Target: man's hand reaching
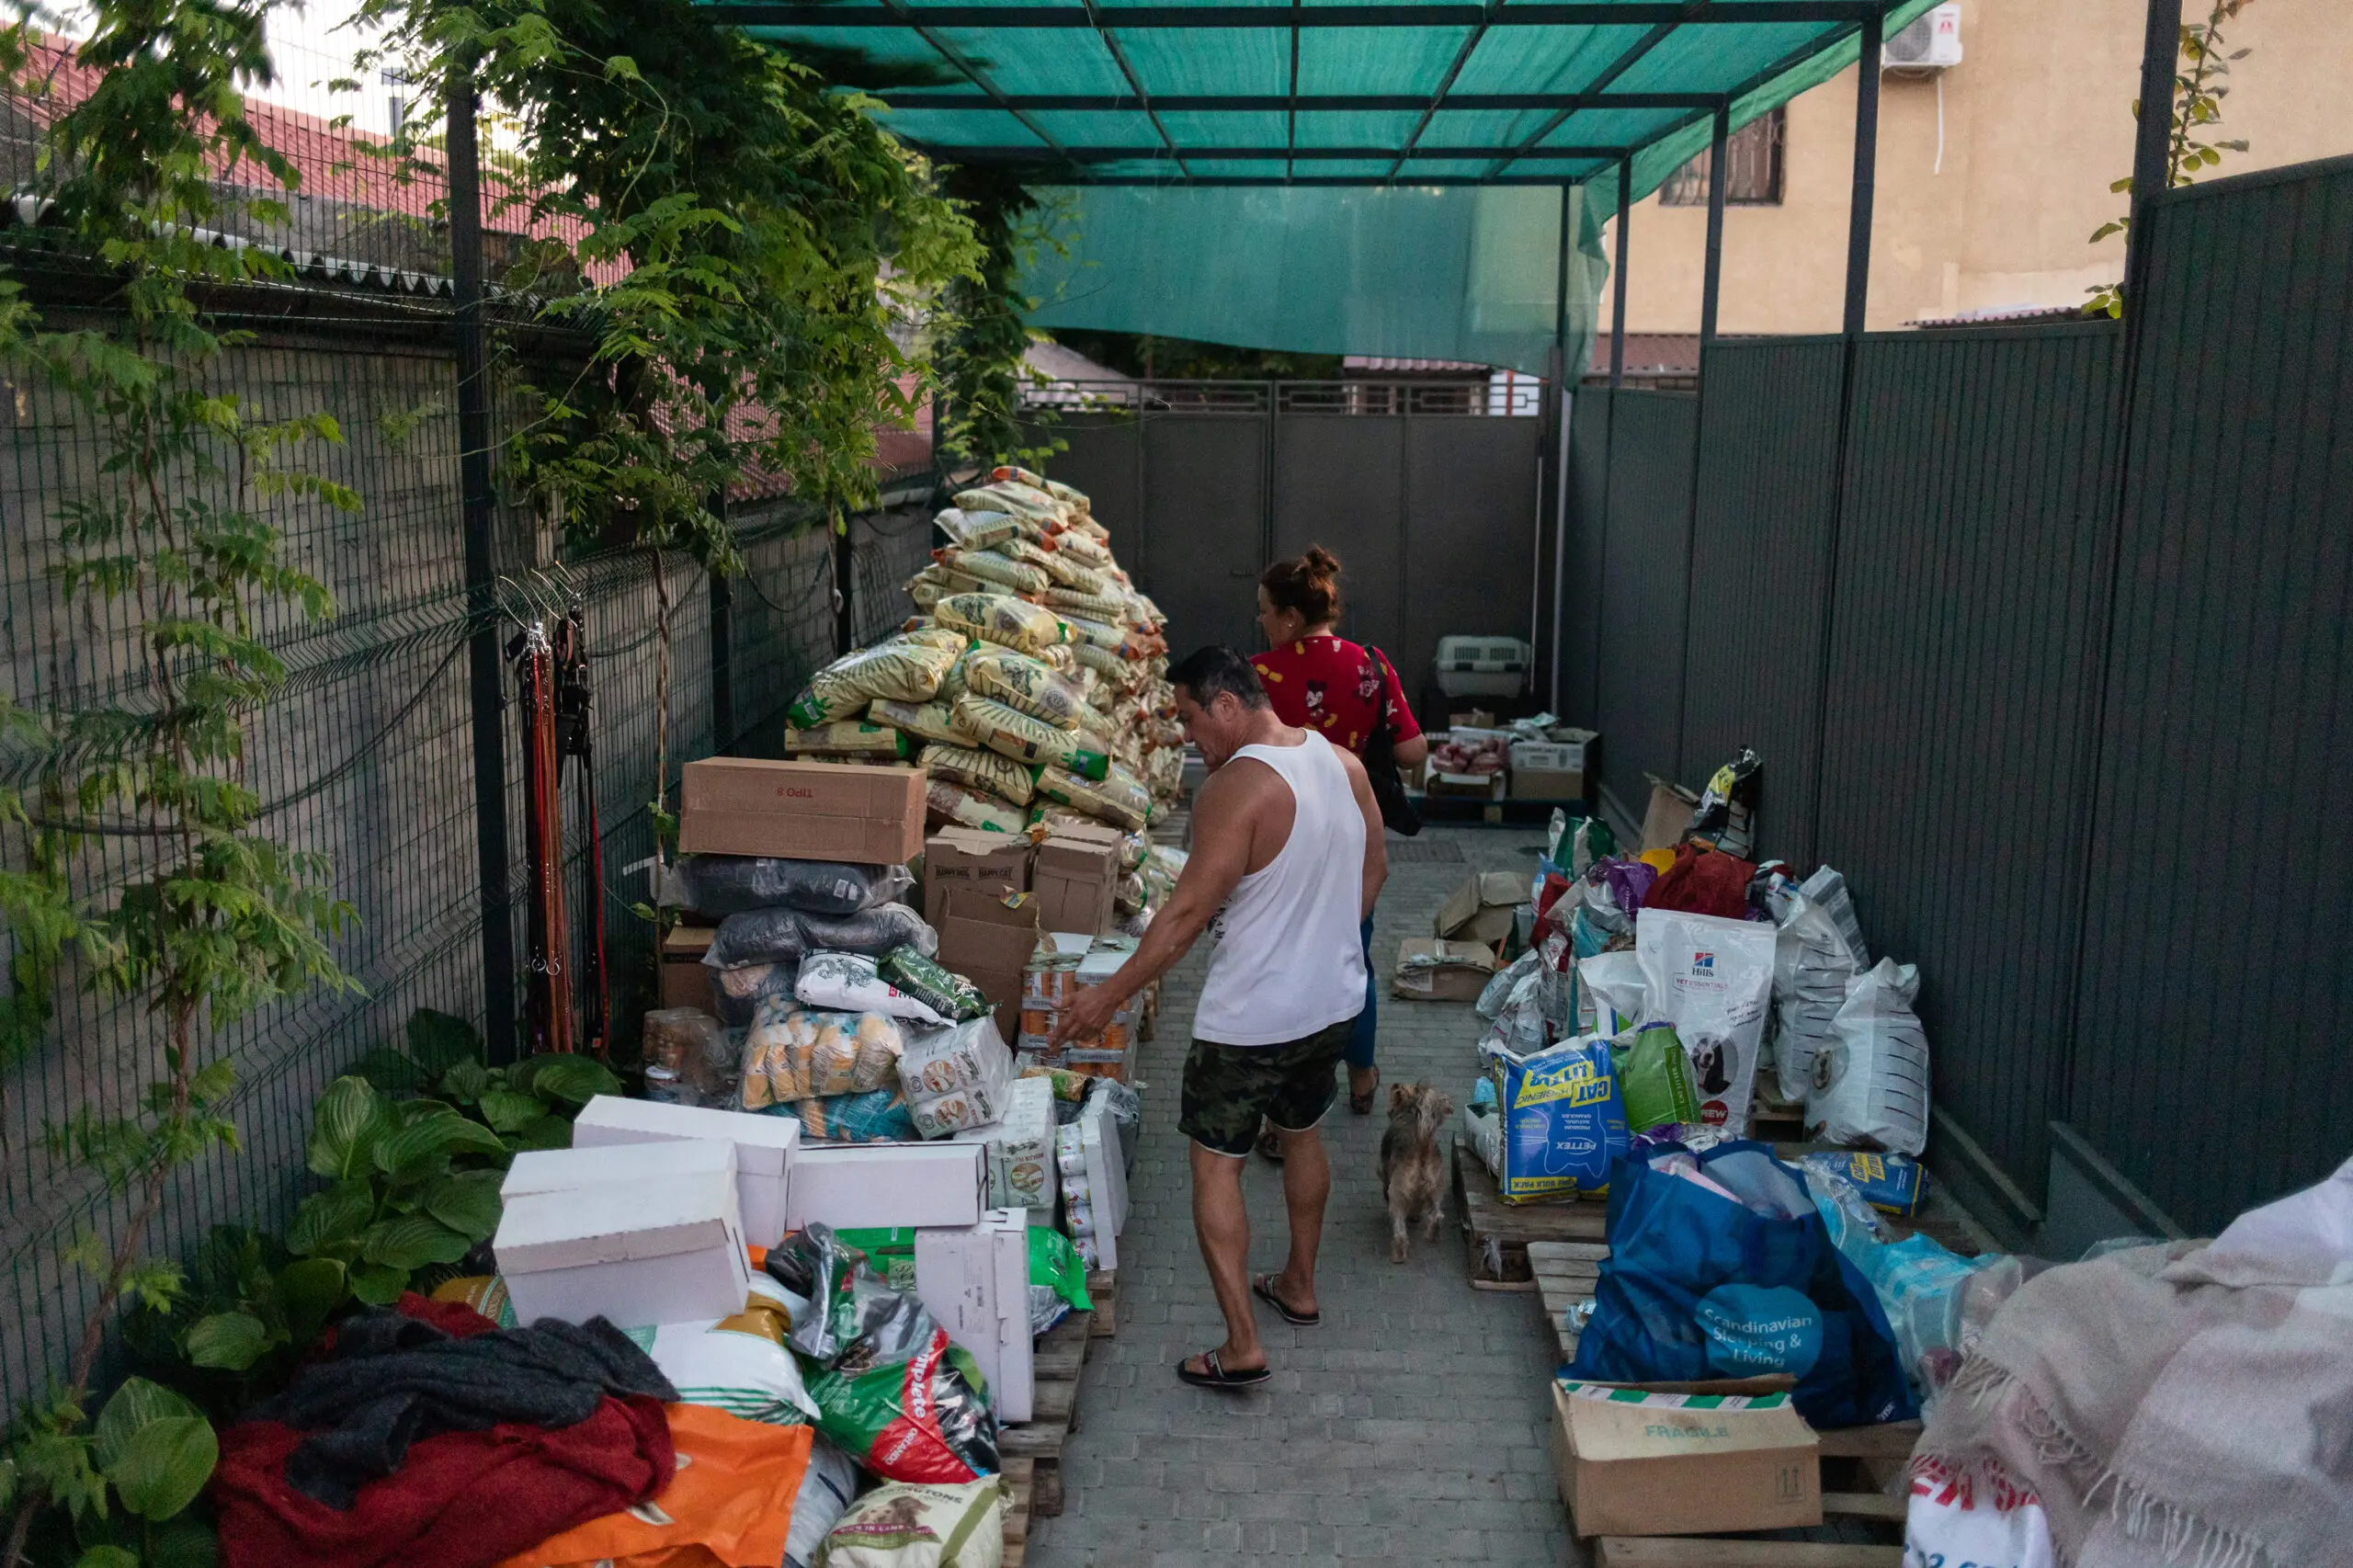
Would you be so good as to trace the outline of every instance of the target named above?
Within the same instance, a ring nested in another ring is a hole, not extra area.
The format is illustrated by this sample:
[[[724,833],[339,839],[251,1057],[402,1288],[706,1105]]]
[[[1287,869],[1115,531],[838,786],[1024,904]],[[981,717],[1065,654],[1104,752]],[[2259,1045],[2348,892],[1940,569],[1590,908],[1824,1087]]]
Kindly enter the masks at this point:
[[[1119,1006],[1112,985],[1106,983],[1086,988],[1063,1010],[1048,1044],[1048,1051],[1059,1050],[1065,1042],[1074,1039],[1093,1039],[1099,1036],[1110,1024]]]

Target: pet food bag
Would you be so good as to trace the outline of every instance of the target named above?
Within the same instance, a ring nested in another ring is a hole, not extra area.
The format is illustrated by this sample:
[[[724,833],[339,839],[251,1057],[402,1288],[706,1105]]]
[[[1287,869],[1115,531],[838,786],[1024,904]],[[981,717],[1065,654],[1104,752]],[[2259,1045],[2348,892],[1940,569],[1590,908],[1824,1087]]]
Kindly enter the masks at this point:
[[[1640,956],[1629,949],[1576,959],[1581,997],[1589,1003],[1593,1015],[1591,1021],[1595,1032],[1613,1037],[1643,1023],[1649,995]]]
[[[832,1527],[811,1568],[1002,1568],[1004,1545],[1004,1490],[998,1480],[993,1476],[962,1484],[888,1483],[855,1501]]]
[[[765,1269],[786,1291],[810,1303],[806,1312],[796,1312],[789,1345],[801,1359],[820,1433],[883,1480],[961,1483],[993,1472],[997,1467],[995,1424],[976,1366],[914,1298],[892,1290],[858,1253],[839,1244],[828,1226],[813,1221],[768,1251]]]
[[[1014,517],[1003,511],[975,510],[950,507],[943,509],[936,515],[934,522],[958,550],[980,550],[989,548],[1018,536],[1018,525]]]
[[[939,623],[958,631],[1030,654],[1070,640],[1068,630],[1051,611],[1006,594],[961,594],[944,597],[933,608]],[[933,694],[928,691],[908,698],[915,701]],[[880,692],[871,695],[901,695]]]
[[[913,887],[914,879],[904,867],[717,855],[688,855],[665,869],[657,902],[665,906],[686,908],[714,918],[777,905],[814,914],[845,915],[898,899]]]
[[[1036,789],[1048,799],[1076,809],[1088,815],[1126,831],[1141,831],[1150,825],[1153,811],[1152,794],[1130,770],[1115,763],[1108,766],[1099,779],[1084,778],[1062,767],[1047,765],[1038,770]]]
[[[1027,822],[1021,808],[989,791],[943,778],[932,778],[926,786],[926,808],[932,826],[949,824],[1011,835],[1022,833]]]
[[[990,1011],[985,996],[971,981],[942,967],[913,947],[903,947],[889,953],[878,963],[879,977],[927,1006],[942,1023],[974,1019]]]
[[[800,1369],[785,1342],[790,1324],[790,1311],[780,1288],[766,1276],[755,1276],[744,1311],[727,1318],[629,1329],[629,1335],[673,1383],[682,1403],[713,1406],[740,1418],[776,1425],[803,1425],[816,1420],[820,1410],[807,1392]]]
[[[1053,1139],[1056,1125],[1053,1085],[1042,1077],[1020,1077],[1007,1087],[1006,1111],[996,1122],[950,1133],[952,1142],[980,1143],[984,1147],[989,1178],[988,1208],[1021,1208],[1043,1211],[1041,1225],[1050,1226],[1059,1192]]]
[[[1017,807],[1027,807],[1034,796],[1038,770],[992,751],[961,745],[937,744],[926,747],[920,757],[921,765],[934,780],[945,779],[998,798]]]
[[[1497,1182],[1504,1201],[1515,1203],[1574,1193],[1607,1193],[1612,1160],[1627,1153],[1629,1137],[1607,1042],[1593,1037],[1580,1037],[1529,1055],[1491,1051],[1488,1058],[1500,1108],[1503,1168]]]
[[[1924,1152],[1929,1114],[1928,1042],[1912,1005],[1920,984],[1916,967],[1884,959],[1850,983],[1845,1001],[1832,1021],[1830,1039],[1816,1051],[1805,1116],[1810,1135],[1841,1145],[1862,1145],[1916,1157]]]
[[[1082,716],[1092,714],[1079,687],[1037,659],[1006,649],[986,649],[974,653],[966,664],[968,692],[993,699],[1063,730],[1080,726]]]
[[[888,761],[904,760],[911,754],[908,736],[897,729],[854,717],[834,720],[809,729],[787,727],[784,737],[784,751],[790,756],[879,759]]]
[[[801,1487],[793,1500],[782,1568],[813,1568],[815,1556],[834,1525],[858,1494],[861,1481],[857,1463],[822,1436],[814,1436]]]
[[[907,1103],[897,1086],[827,1096],[802,1098],[788,1106],[774,1108],[767,1113],[797,1116],[807,1139],[839,1143],[900,1142],[914,1142],[919,1134]]]
[[[963,550],[947,558],[953,568],[985,583],[997,591],[1024,595],[1041,595],[1051,580],[1044,570],[993,550]]]
[[[988,748],[1020,764],[1043,764],[1087,779],[1101,779],[1108,769],[1108,755],[1095,748],[1082,732],[1059,728],[995,699],[969,692],[955,702],[954,722],[979,733]]]
[[[975,738],[955,726],[950,705],[936,699],[922,703],[904,703],[879,698],[870,707],[867,714],[872,722],[892,727],[908,737],[929,744],[972,745]]]
[[[867,955],[826,952],[809,955],[801,963],[795,988],[797,999],[813,1007],[875,1013],[938,1027],[951,1021],[923,998],[901,990],[878,973],[878,960]],[[909,947],[893,951],[913,953],[920,962],[929,962]]]
[[[1786,1373],[1796,1380],[1791,1403],[1815,1428],[1863,1426],[1912,1418],[1916,1411],[1892,1331],[1869,1279],[1833,1244],[1803,1180],[1759,1142],[1731,1142],[1697,1153],[1672,1142],[1632,1152],[1616,1170],[1607,1221],[1611,1254],[1600,1265],[1592,1311],[1569,1376],[1609,1382],[1684,1381]]]
[[[801,697],[788,709],[787,722],[803,730],[834,719],[852,717],[877,697],[918,703],[933,697],[957,655],[952,650],[905,636],[896,636],[845,655],[817,673]]]
[[[1690,1062],[1672,1025],[1661,1022],[1623,1032],[1610,1041],[1611,1055],[1629,1131],[1640,1132],[1655,1127],[1699,1122],[1701,1115]]]
[[[1638,923],[1636,949],[1644,977],[1648,1018],[1669,1021],[1690,1057],[1700,1102],[1700,1120],[1732,1139],[1745,1135],[1771,995],[1776,934],[1772,926],[1676,911],[1646,909]]]
[[[1849,984],[1861,965],[1830,912],[1786,877],[1774,876],[1766,896],[1777,925],[1774,985],[1776,1078],[1781,1099],[1802,1102],[1811,1091],[1815,1052],[1831,1035],[1833,1019],[1844,1003]]]

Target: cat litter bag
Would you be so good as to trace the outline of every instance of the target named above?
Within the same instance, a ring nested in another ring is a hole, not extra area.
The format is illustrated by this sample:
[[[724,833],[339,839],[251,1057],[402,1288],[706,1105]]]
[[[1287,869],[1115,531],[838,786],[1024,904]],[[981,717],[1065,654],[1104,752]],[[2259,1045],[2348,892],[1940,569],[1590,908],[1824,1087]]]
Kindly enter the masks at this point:
[[[1502,1168],[1497,1178],[1501,1197],[1507,1202],[1520,1202],[1574,1193],[1607,1193],[1612,1161],[1627,1153],[1629,1139],[1607,1041],[1582,1036],[1530,1055],[1492,1051],[1488,1058],[1500,1108]]]
[[[1866,1146],[1916,1157],[1924,1151],[1929,1115],[1929,1045],[1912,1005],[1920,984],[1916,967],[1885,959],[1850,983],[1845,1001],[1832,1021],[1830,1039],[1816,1051],[1805,1115],[1810,1135],[1836,1144]]]
[[[1745,1133],[1772,992],[1776,934],[1771,925],[1675,911],[1644,909],[1636,930],[1636,949],[1645,983],[1645,1020],[1671,1022],[1691,1061],[1702,1122],[1734,1139]]]
[[[1052,611],[1005,594],[959,594],[941,598],[934,607],[934,614],[942,625],[994,643],[1033,653],[1071,640],[1069,631]],[[913,695],[909,699],[919,700],[933,695],[933,690]],[[869,695],[902,696],[895,692],[875,692]]]

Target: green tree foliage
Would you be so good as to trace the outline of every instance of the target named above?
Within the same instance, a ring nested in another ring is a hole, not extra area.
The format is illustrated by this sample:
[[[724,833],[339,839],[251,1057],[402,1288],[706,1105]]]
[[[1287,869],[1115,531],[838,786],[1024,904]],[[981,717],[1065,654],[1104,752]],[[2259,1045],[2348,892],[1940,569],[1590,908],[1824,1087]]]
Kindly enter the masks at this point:
[[[936,349],[939,391],[938,446],[944,462],[1042,466],[1042,460],[1065,447],[1059,439],[1042,446],[1024,445],[1020,402],[1029,335],[1016,279],[1027,247],[1048,241],[1037,223],[1041,210],[1035,197],[1008,171],[959,166],[944,173],[945,190],[968,211],[982,254],[977,268],[949,282],[944,298],[944,326]]]

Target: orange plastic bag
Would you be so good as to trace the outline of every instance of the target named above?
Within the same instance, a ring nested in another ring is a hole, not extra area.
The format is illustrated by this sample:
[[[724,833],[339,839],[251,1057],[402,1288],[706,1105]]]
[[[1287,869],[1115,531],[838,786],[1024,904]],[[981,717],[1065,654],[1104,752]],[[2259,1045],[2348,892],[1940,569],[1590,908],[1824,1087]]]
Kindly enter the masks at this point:
[[[813,1429],[749,1421],[704,1405],[676,1403],[666,1406],[678,1468],[668,1487],[651,1501],[568,1529],[500,1564],[498,1568],[567,1568],[579,1563],[616,1568],[774,1568],[783,1562],[794,1506],[813,1443]]]

